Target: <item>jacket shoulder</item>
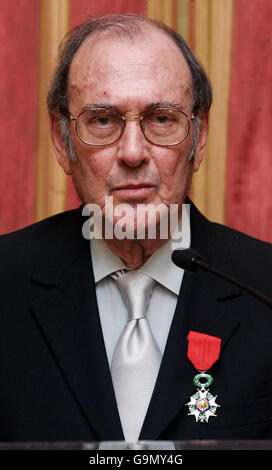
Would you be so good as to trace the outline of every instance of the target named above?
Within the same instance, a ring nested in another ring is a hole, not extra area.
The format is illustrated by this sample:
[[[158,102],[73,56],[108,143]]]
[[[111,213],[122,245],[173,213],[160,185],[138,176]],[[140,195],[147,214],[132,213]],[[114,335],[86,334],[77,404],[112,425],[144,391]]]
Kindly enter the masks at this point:
[[[6,234],[0,235],[0,257],[2,266],[7,262],[11,264],[18,262],[21,258],[28,264],[30,260],[46,241],[57,228],[74,219],[74,217],[78,212],[80,213],[79,209],[75,209],[67,211],[52,216],[18,230]]]
[[[256,253],[259,257],[262,254],[267,254],[271,256],[272,252],[272,244],[268,242],[258,239],[239,231],[223,225],[213,222],[211,222],[214,229],[217,235],[224,238],[230,249],[238,254],[242,255],[250,250],[252,254]]]
[[[244,281],[258,289],[266,292],[270,297],[272,288],[271,283],[272,249],[272,244],[265,241],[260,240],[241,232],[225,226],[216,223],[212,223],[217,237],[221,238],[229,254],[233,268],[233,272],[236,277],[242,281]]]

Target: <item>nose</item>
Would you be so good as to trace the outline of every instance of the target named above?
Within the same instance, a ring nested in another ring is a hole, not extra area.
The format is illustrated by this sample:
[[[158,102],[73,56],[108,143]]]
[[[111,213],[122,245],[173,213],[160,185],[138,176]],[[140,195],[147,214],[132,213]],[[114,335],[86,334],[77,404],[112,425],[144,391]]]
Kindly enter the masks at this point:
[[[140,118],[137,116],[128,116],[125,122],[125,127],[121,138],[118,143],[118,159],[121,164],[125,164],[130,167],[137,167],[144,162],[148,162],[149,159],[148,144],[142,132],[140,125]]]

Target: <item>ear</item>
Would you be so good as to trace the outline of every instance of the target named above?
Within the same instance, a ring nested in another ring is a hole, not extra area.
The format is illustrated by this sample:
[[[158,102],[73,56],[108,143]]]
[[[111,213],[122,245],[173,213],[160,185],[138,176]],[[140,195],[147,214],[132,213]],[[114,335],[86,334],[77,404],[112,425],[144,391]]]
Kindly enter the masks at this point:
[[[64,171],[67,175],[71,174],[71,162],[69,158],[68,154],[61,132],[60,120],[61,118],[59,114],[55,114],[50,117],[50,133],[57,160],[60,165]]]
[[[194,158],[193,167],[194,172],[198,171],[198,170],[203,159],[208,135],[209,127],[209,113],[206,114],[201,116],[200,115],[200,120],[199,137],[195,152]]]

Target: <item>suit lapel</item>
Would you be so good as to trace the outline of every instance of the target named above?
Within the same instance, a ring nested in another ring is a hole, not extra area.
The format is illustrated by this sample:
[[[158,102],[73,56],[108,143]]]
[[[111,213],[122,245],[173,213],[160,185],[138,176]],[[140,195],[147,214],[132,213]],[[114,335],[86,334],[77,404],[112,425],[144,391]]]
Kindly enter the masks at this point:
[[[185,272],[174,316],[155,388],[141,433],[140,439],[158,439],[178,413],[183,410],[185,418],[187,411],[183,406],[188,402],[193,389],[193,378],[196,372],[193,366],[187,358],[187,333],[192,330],[220,337],[222,341],[221,355],[239,324],[238,320],[235,314],[235,298],[241,295],[239,290],[214,276],[203,272]],[[227,271],[232,268],[226,246],[221,246],[221,241],[214,239],[212,225],[191,205],[191,212],[192,248],[197,251],[212,265]],[[189,420],[189,427],[193,421]]]
[[[64,218],[41,249],[33,271],[31,299],[32,311],[55,360],[69,387],[82,411],[99,440],[124,439],[113,389],[98,312],[91,261],[89,242],[83,239],[81,231],[83,221],[80,208]],[[240,294],[234,287],[206,273],[193,273],[185,272],[176,309],[157,381],[141,433],[140,439],[157,439],[181,410],[189,399],[192,388],[192,379],[195,372],[187,357],[187,336],[189,329],[221,337],[224,349],[238,325],[235,315],[228,307],[228,300]],[[192,206],[191,212],[192,242],[192,248],[200,252],[212,265],[228,271],[230,264],[226,249],[213,237],[210,223]],[[215,258],[216,253],[220,253],[220,265]]]
[[[32,310],[35,317],[54,358],[78,404],[90,425],[97,435],[99,440],[123,439],[123,435],[114,394],[99,317],[90,255],[89,242],[83,239],[81,234],[82,218],[78,212],[63,223],[43,248],[41,256],[32,276]]]

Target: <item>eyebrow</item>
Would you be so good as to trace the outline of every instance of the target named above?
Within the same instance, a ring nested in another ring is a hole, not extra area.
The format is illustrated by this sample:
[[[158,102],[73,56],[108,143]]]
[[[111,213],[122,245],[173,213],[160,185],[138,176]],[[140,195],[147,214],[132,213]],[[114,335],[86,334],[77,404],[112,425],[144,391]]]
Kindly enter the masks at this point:
[[[111,110],[120,111],[120,108],[116,106],[107,104],[108,103],[93,103],[91,104],[87,104],[82,107],[81,112],[82,112],[89,109],[103,108]]]
[[[146,107],[148,108],[146,109],[153,110],[151,109],[164,108],[172,108],[184,110],[185,109],[183,105],[177,103],[167,102],[159,102],[155,103],[152,103]]]
[[[154,102],[147,105],[146,104],[145,110],[151,110],[161,108],[171,108],[184,110],[185,108],[184,106],[178,103],[166,102]],[[82,112],[86,110],[91,109],[95,110],[97,107],[98,109],[102,108],[119,112],[121,112],[121,109],[117,106],[111,105],[107,103],[90,103],[92,104],[87,104],[81,109],[81,113]]]

